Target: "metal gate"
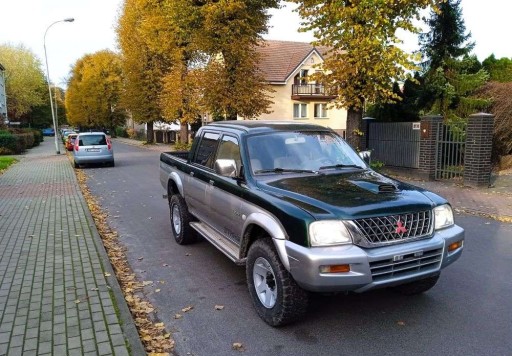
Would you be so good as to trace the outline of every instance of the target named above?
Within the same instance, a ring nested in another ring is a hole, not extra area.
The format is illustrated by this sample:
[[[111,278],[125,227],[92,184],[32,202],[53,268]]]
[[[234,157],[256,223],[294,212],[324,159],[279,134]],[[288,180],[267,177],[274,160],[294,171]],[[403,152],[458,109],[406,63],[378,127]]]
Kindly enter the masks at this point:
[[[447,125],[442,123],[438,123],[435,155],[436,159],[435,172],[435,180],[446,179],[452,179],[463,178],[464,170],[465,138],[466,138],[465,123],[459,124],[453,124]]]
[[[419,168],[420,134],[420,126],[418,122],[394,122],[390,123],[370,122],[368,129],[368,147],[372,152],[372,160],[382,161],[387,166],[414,168]]]

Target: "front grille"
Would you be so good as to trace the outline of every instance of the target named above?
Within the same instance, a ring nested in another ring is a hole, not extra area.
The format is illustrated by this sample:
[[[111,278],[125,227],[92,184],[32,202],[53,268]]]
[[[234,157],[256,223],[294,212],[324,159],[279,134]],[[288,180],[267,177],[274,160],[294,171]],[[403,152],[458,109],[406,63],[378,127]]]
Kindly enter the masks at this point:
[[[419,212],[381,217],[368,218],[353,220],[363,240],[356,244],[358,244],[364,247],[374,247],[399,243],[406,242],[410,240],[424,238],[430,236],[433,230],[432,210]]]
[[[416,274],[422,272],[435,271],[439,269],[442,258],[443,248],[426,251],[419,251],[403,255],[372,262],[370,262],[370,268],[373,280],[374,281],[380,281],[397,277]]]

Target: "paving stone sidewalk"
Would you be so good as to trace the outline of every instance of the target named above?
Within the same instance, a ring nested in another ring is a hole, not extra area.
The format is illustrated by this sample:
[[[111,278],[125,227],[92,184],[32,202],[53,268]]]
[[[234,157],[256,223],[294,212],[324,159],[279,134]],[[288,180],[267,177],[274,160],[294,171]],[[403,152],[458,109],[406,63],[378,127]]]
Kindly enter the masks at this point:
[[[56,155],[53,138],[47,138],[40,146],[27,151],[18,163],[12,166],[0,176],[0,355],[146,355],[132,319],[77,181],[70,163],[62,147],[60,155]]]

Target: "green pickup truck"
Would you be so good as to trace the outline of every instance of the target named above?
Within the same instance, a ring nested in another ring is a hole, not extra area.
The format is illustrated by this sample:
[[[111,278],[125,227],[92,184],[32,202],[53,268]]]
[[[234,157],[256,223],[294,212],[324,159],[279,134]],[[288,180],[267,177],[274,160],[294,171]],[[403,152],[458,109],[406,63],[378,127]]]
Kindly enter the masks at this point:
[[[237,264],[245,265],[248,286],[256,311],[263,320],[274,327],[296,321],[306,313],[310,292],[362,292],[378,288],[390,287],[404,294],[413,295],[427,291],[435,285],[442,269],[460,258],[463,248],[464,230],[455,224],[451,207],[445,199],[431,192],[384,176],[370,169],[366,162],[336,133],[322,126],[288,122],[250,121],[226,121],[203,126],[197,133],[190,152],[165,152],[160,156],[160,179],[169,203],[172,234],[178,244],[191,244],[201,235]]]

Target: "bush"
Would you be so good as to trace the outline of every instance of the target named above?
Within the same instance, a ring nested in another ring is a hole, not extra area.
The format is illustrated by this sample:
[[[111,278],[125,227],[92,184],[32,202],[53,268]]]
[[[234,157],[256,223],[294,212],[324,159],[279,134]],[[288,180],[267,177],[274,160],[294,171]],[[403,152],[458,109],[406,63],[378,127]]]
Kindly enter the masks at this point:
[[[136,131],[132,128],[129,128],[125,131],[127,132],[127,136],[131,139],[135,139],[136,135]]]
[[[26,150],[26,149],[34,147],[34,141],[35,143],[34,135],[31,133],[17,133],[13,135],[17,137],[18,137],[20,142],[22,146],[22,151]]]
[[[33,130],[33,132],[35,140],[35,146],[38,146],[44,140],[44,136],[43,136],[41,131],[37,130]]]
[[[13,135],[8,132],[0,132],[0,154],[20,154],[23,150],[22,146],[18,137]]]
[[[176,142],[174,145],[174,150],[177,151],[190,151],[192,144],[192,142],[188,143]]]
[[[377,171],[381,171],[381,169],[385,166],[384,162],[376,160],[370,162],[370,166],[373,170]]]
[[[117,126],[115,129],[115,133],[117,137],[128,137],[128,134],[126,128]]]

